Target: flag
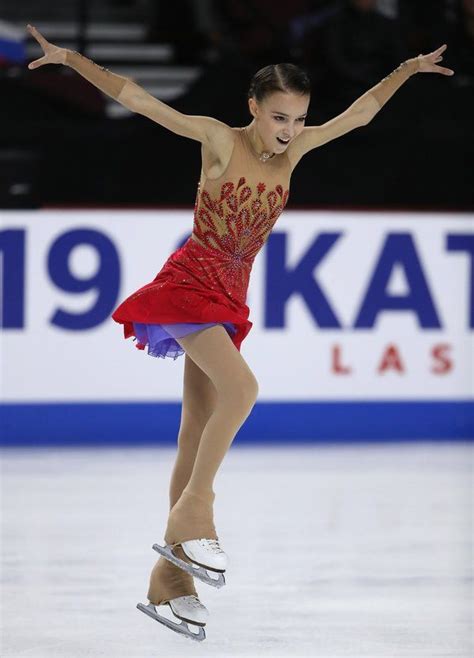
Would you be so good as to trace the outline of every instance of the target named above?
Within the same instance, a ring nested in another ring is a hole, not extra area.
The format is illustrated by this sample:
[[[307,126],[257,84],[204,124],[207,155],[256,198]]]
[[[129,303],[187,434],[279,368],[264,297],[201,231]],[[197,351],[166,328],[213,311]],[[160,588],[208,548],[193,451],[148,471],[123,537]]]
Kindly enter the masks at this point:
[[[0,20],[0,65],[9,64],[21,64],[25,63],[26,57],[26,51],[25,47],[26,35],[25,31],[7,22]]]

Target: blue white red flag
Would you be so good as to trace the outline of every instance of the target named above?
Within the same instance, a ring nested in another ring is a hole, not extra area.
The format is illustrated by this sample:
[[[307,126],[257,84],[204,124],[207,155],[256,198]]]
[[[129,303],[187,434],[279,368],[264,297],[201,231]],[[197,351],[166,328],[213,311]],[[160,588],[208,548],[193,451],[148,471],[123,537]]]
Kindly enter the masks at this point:
[[[0,65],[7,64],[23,64],[26,59],[26,50],[25,46],[26,36],[26,31],[23,30],[7,22],[0,20]]]

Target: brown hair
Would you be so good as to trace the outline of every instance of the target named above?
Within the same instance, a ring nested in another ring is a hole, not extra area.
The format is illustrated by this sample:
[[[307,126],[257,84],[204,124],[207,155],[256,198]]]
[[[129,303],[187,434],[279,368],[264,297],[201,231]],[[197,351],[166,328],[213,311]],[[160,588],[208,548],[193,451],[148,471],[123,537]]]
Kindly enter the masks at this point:
[[[293,92],[308,96],[311,92],[311,83],[307,74],[304,70],[293,64],[287,63],[269,65],[262,68],[255,73],[251,81],[248,93],[248,98],[254,97],[256,101],[261,102],[266,96],[278,91],[283,92]]]

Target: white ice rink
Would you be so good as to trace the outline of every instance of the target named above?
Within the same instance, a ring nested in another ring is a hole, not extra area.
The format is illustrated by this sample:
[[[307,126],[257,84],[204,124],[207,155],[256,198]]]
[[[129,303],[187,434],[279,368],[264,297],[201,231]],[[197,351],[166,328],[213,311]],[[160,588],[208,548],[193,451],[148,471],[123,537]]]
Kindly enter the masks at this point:
[[[150,546],[162,542],[167,512],[167,489],[175,450],[150,448],[4,450],[2,454],[1,549],[2,611],[1,657],[42,658],[140,658],[285,656],[350,657],[358,658],[439,657],[473,658],[472,578],[472,447],[467,444],[405,444],[392,445],[231,448],[216,481],[215,525],[230,560],[226,586],[221,591],[198,584],[199,594],[212,613],[202,645],[173,633],[135,609],[138,601],[146,602],[148,575],[157,557]]]

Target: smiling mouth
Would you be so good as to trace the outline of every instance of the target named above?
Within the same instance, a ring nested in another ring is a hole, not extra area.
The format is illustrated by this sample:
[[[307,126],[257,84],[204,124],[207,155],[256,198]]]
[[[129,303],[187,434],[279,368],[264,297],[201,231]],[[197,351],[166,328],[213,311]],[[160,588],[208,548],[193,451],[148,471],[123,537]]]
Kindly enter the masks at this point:
[[[283,145],[287,145],[290,141],[289,137],[287,140],[283,140],[282,138],[277,137],[277,140]]]

